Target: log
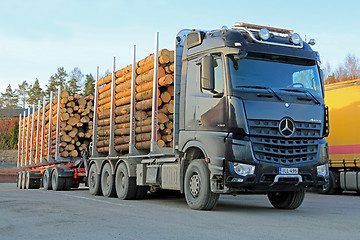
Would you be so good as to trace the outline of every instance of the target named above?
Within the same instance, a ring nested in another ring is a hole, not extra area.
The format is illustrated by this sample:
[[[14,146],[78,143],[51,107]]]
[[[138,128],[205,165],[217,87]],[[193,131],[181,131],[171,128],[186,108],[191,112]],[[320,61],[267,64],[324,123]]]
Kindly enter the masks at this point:
[[[71,151],[75,149],[75,146],[72,144],[68,144],[65,148],[66,151]]]
[[[77,150],[72,150],[69,155],[72,157],[77,157],[79,154]]]
[[[69,97],[69,93],[66,91],[62,91],[60,95],[61,98],[68,98]]]
[[[99,94],[100,94],[111,89],[111,83],[109,83],[104,86],[98,89],[100,90],[98,90]]]
[[[67,113],[61,113],[60,116],[60,120],[63,121],[67,121],[69,118],[69,114]]]
[[[136,94],[136,100],[139,101],[145,100],[147,99],[151,99],[153,95],[153,93],[152,89],[150,90],[149,90],[142,92]],[[158,98],[160,95],[160,91],[158,91]]]
[[[174,85],[169,85],[167,89],[167,91],[173,98],[174,94]]]
[[[168,74],[164,76],[159,79],[159,85],[161,86],[165,86],[169,85],[173,83],[174,79],[173,75],[170,75]]]
[[[162,92],[160,96],[162,100],[163,103],[168,103],[171,99],[171,97],[170,92],[169,94],[166,90],[165,92]]]
[[[146,82],[151,81],[153,80],[154,70],[155,69],[151,69],[151,70],[136,77],[136,84],[140,84]],[[165,70],[161,67],[159,67],[158,70],[158,77],[159,79],[164,76],[165,76]]]
[[[136,92],[141,92],[152,89],[153,87],[153,81],[148,81],[136,86]]]
[[[136,103],[136,109],[139,110],[147,110],[152,108],[152,99],[147,99],[149,100],[146,100],[139,102]],[[158,108],[162,103],[162,102],[161,98],[158,98]]]
[[[73,117],[69,118],[69,120],[67,122],[69,125],[74,126],[79,122],[79,119],[75,117]]]

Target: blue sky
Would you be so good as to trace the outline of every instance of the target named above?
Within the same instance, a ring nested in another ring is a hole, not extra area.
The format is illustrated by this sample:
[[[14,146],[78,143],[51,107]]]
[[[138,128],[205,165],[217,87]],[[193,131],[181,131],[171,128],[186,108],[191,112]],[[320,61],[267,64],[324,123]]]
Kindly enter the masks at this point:
[[[160,32],[160,48],[173,49],[174,38],[179,29],[192,28],[209,30],[219,28],[224,25],[231,27],[236,22],[246,22],[283,28],[295,29],[303,38],[315,38],[317,42],[313,49],[319,51],[324,65],[329,62],[333,70],[343,61],[348,53],[354,54],[360,59],[360,41],[359,18],[360,1],[335,0],[319,1],[280,1],[276,0],[268,1],[244,1],[240,0],[214,1],[209,0],[205,1],[139,0],[105,0],[99,1],[85,0],[0,0],[0,92],[4,92],[9,83],[14,90],[25,79],[32,85],[37,77],[43,90],[51,75],[56,72],[58,67],[64,67],[68,73],[75,67],[79,67],[83,74],[95,73],[96,66],[100,66],[100,74],[112,68],[112,57],[116,56],[116,68],[119,69],[131,63],[132,55],[132,45],[137,44],[137,58],[141,59],[153,52],[155,32]]]

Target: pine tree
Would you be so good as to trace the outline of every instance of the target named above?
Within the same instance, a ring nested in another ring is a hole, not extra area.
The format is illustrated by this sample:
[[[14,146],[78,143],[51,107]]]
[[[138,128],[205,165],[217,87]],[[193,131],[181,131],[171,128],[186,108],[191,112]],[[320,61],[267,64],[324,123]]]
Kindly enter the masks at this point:
[[[22,108],[24,108],[26,107],[26,103],[29,97],[29,91],[30,87],[26,80],[24,80],[22,84],[18,85],[18,89],[16,89],[16,91],[18,94],[19,100],[21,103]]]
[[[18,97],[15,90],[13,92],[10,83],[6,89],[5,93],[1,93],[1,98],[3,102],[3,108],[8,109],[13,109],[18,107]]]
[[[30,88],[29,93],[29,98],[27,102],[30,106],[34,104],[37,105],[39,100],[41,100],[44,95],[42,88],[40,86],[39,81],[40,80],[36,79],[34,85]]]
[[[59,86],[61,89],[65,89],[66,79],[66,78],[68,75],[63,67],[59,67],[61,68],[58,68],[58,72],[51,76],[49,80],[48,85],[46,85],[47,89],[46,90],[46,94],[47,98],[50,98],[50,92],[54,92],[54,96],[56,96]]]
[[[70,95],[74,95],[79,93],[82,85],[82,80],[84,76],[81,72],[81,70],[77,67],[76,67],[71,71],[70,76],[70,78],[67,85],[66,90],[68,91]]]
[[[83,96],[94,95],[94,87],[95,81],[93,76],[91,75],[93,74],[87,74],[86,77],[85,86]]]

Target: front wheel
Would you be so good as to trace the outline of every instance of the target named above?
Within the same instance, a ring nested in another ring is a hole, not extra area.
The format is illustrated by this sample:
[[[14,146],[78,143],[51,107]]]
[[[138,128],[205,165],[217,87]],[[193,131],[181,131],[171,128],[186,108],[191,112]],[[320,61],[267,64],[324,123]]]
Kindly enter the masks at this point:
[[[184,186],[185,196],[188,206],[193,209],[198,210],[209,210],[213,209],[216,205],[219,198],[219,194],[211,192],[210,183],[210,173],[206,163],[204,159],[198,159],[192,161],[186,171],[184,182]]]
[[[305,195],[305,190],[303,189],[299,191],[283,192],[268,193],[268,198],[270,202],[275,208],[282,209],[295,209],[299,207],[302,203],[304,199]]]

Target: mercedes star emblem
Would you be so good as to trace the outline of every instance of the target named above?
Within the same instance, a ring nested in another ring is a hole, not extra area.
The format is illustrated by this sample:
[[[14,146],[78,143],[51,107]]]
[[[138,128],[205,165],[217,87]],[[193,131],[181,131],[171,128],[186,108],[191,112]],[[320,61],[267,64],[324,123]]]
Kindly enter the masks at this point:
[[[281,120],[279,126],[279,130],[282,136],[283,135],[284,137],[288,137],[292,136],[295,131],[295,126],[294,122],[290,119],[289,118],[285,118]]]

